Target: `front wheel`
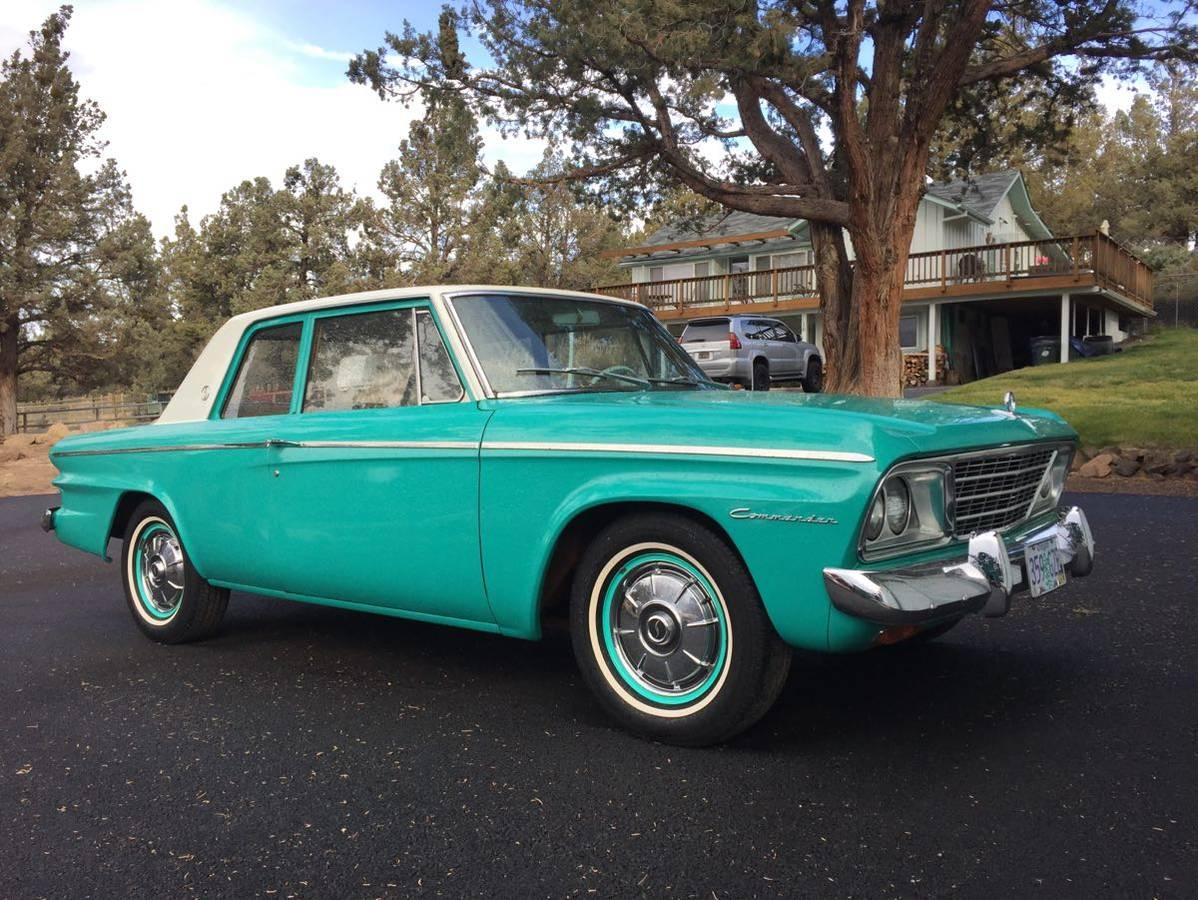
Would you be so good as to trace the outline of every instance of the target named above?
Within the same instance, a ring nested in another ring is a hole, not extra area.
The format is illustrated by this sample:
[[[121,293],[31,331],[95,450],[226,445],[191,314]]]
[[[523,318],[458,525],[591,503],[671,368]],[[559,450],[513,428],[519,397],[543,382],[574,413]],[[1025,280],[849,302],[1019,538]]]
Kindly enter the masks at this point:
[[[742,563],[722,539],[706,527],[680,515],[645,514],[620,520],[603,530],[584,554],[575,575],[571,604],[571,637],[581,673],[603,707],[626,728],[645,737],[675,744],[695,746],[721,742],[750,727],[766,713],[785,684],[791,653],[772,628],[752,581]]]
[[[228,603],[229,591],[209,584],[194,569],[178,535],[175,524],[164,507],[156,501],[147,500],[135,510],[126,529],[122,554],[123,581],[127,603],[140,630],[152,640],[170,644],[192,641],[208,636],[218,627]]]
[[[821,360],[817,357],[813,357],[808,361],[802,384],[804,392],[809,393],[817,393],[821,391],[823,386],[823,373]]]

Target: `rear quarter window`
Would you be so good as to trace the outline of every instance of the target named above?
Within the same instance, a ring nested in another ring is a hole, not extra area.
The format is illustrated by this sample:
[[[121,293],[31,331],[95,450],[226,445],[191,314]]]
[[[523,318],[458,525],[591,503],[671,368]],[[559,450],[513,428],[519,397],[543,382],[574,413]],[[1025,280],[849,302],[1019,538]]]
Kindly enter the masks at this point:
[[[301,323],[295,322],[261,329],[252,336],[243,354],[236,379],[224,406],[222,417],[227,419],[287,414],[290,410],[302,327]]]

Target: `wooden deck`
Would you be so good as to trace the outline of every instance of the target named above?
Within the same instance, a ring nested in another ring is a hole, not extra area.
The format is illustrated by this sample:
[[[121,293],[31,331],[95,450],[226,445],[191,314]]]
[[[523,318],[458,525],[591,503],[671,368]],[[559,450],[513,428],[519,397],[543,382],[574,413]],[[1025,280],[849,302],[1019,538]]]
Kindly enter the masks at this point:
[[[1150,269],[1137,257],[1108,236],[1096,233],[1043,241],[994,244],[913,254],[908,259],[903,300],[909,302],[948,299],[976,299],[1033,294],[1048,294],[1097,287],[1152,310],[1153,275]],[[721,312],[756,314],[816,310],[819,303],[812,266],[805,266],[662,281],[608,285],[596,288],[597,293],[638,301],[653,309],[660,319],[681,319]]]

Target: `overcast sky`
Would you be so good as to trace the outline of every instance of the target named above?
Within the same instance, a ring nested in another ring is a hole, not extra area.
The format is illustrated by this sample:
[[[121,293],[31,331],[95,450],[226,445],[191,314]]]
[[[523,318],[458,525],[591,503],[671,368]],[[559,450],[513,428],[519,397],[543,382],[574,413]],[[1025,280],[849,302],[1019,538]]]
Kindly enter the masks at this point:
[[[108,151],[129,174],[137,207],[150,218],[157,235],[169,234],[176,212],[186,203],[194,222],[217,207],[221,194],[244,179],[264,174],[277,184],[286,168],[313,155],[336,166],[345,184],[373,195],[379,169],[391,157],[417,111],[381,101],[366,88],[349,84],[344,74],[349,56],[366,47],[378,47],[386,30],[399,31],[405,17],[424,27],[433,26],[439,3],[373,0],[334,3],[311,0],[245,0],[236,4],[205,0],[77,0],[65,43],[84,95],[97,101],[108,116],[102,135],[109,141]],[[0,0],[0,53],[8,55],[60,4],[41,0]],[[490,162],[502,159],[518,172],[537,163],[544,149],[539,143],[483,133]],[[1131,95],[1112,86],[1102,92],[1105,103],[1126,107]]]

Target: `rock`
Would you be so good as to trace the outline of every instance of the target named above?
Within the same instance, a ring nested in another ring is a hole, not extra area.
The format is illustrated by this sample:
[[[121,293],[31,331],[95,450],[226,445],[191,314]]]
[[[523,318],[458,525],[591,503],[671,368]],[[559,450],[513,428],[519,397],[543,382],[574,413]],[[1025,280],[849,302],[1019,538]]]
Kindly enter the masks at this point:
[[[1106,446],[1101,449],[1096,456],[1093,456],[1092,459],[1105,455],[1115,457],[1120,454],[1120,448],[1116,446]]]
[[[1099,451],[1092,446],[1084,446],[1079,448],[1079,455],[1083,456],[1085,461],[1089,461],[1098,455]]]
[[[70,429],[66,424],[59,422],[50,426],[45,435],[45,442],[52,445],[70,434]]]
[[[1159,476],[1163,477],[1169,473],[1172,464],[1168,462],[1162,462],[1158,460],[1153,461],[1145,464],[1144,468],[1150,476]]]
[[[1173,453],[1172,459],[1174,463],[1191,463],[1194,458],[1193,452],[1189,450],[1178,450]]]
[[[1104,478],[1110,475],[1116,457],[1108,453],[1100,453],[1081,467],[1080,474],[1086,477]]]
[[[1071,472],[1079,472],[1088,461],[1080,450],[1074,457],[1071,464]]]
[[[1120,457],[1131,459],[1141,463],[1147,455],[1145,449],[1130,447],[1124,447],[1120,452]]]
[[[1140,465],[1138,461],[1133,458],[1122,457],[1114,463],[1114,469],[1117,474],[1122,477],[1131,477],[1140,469]]]

